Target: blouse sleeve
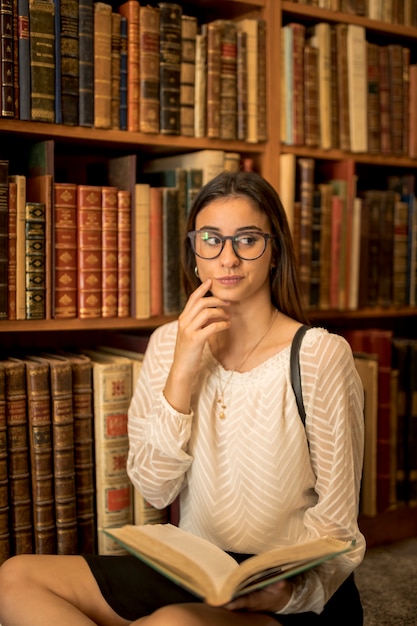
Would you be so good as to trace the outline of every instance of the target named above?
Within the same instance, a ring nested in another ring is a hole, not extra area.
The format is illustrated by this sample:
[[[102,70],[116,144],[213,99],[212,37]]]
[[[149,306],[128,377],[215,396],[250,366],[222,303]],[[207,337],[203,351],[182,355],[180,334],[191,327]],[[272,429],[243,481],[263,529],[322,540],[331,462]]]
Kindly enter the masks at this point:
[[[363,387],[355,366],[352,352],[348,343],[340,336],[321,332],[317,329],[307,333],[302,345],[300,360],[303,395],[306,411],[306,432],[309,444],[311,464],[315,477],[316,504],[306,510],[304,517],[304,536],[300,536],[300,541],[323,535],[328,535],[344,540],[353,540],[356,546],[348,553],[329,561],[299,577],[295,582],[295,589],[292,597],[282,613],[294,613],[307,611],[322,612],[325,603],[362,560],[365,552],[365,541],[357,525],[358,508],[363,459],[364,441]]]
[[[175,411],[164,397],[163,391],[172,361],[175,339],[161,327],[152,335],[146,351],[140,375],[136,385],[128,413],[129,452],[127,462],[127,472],[134,485],[142,494],[149,503],[158,508],[163,508],[173,501],[181,489],[185,475],[192,461],[186,450],[191,431],[192,414],[186,415]]]

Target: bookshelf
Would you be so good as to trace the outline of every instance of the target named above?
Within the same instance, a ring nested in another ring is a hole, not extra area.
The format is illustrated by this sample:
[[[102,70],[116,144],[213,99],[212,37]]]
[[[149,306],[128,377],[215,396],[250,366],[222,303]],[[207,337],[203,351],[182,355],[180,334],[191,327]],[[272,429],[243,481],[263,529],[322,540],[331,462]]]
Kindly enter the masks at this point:
[[[184,0],[181,4],[185,14],[198,15],[201,24],[217,18],[263,17],[267,24],[267,118],[268,136],[267,141],[255,144],[242,141],[176,136],[74,126],[0,118],[1,159],[11,154],[13,163],[24,162],[27,148],[39,141],[53,140],[56,162],[67,167],[74,163],[102,162],[107,159],[134,153],[143,159],[207,149],[226,150],[240,153],[242,158],[251,157],[255,167],[278,189],[283,183],[280,176],[280,156],[286,154],[312,159],[325,169],[348,162],[357,174],[376,173],[417,174],[417,159],[404,156],[345,152],[337,148],[324,150],[319,147],[295,146],[282,144],[280,127],[281,107],[281,83],[279,77],[281,58],[281,27],[292,21],[299,22],[308,27],[322,21],[331,24],[345,23],[364,27],[371,40],[382,45],[395,42],[415,50],[417,39],[417,27],[390,23],[338,11],[333,11],[295,2],[275,0],[198,0],[194,2]],[[68,341],[68,333],[75,346],[100,344],[112,332],[150,330],[171,319],[164,315],[145,319],[126,318],[70,319],[0,321],[0,335],[2,346],[6,349],[17,347],[63,345]],[[336,331],[347,328],[363,328],[374,325],[408,333],[412,337],[416,336],[417,307],[385,308],[378,307],[349,311],[311,309],[310,314],[311,321]],[[416,532],[417,510],[407,508],[363,522],[365,533],[374,536],[379,543]],[[417,59],[412,56],[411,61],[416,63]]]

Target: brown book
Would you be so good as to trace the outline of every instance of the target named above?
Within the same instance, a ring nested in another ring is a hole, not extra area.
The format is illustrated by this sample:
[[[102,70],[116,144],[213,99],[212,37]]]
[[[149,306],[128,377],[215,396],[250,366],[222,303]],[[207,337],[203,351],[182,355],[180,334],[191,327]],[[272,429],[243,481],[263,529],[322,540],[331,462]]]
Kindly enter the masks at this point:
[[[101,2],[94,3],[94,126],[97,128],[111,128],[111,39],[112,19],[111,17],[112,9],[111,5]]]
[[[247,38],[247,33],[240,30],[237,31],[237,65],[236,69],[237,75],[237,139],[239,140],[246,141],[247,135],[247,123],[248,89],[248,70],[247,65],[248,61]]]
[[[165,135],[180,135],[180,83],[181,61],[181,26],[182,6],[169,2],[159,2],[158,7],[160,11],[160,92],[160,134]]]
[[[266,21],[260,17],[257,21],[258,35],[257,58],[257,74],[258,78],[257,85],[257,138],[258,142],[266,141],[268,139],[267,116],[267,58],[267,49],[266,42],[267,38],[266,27]]]
[[[9,160],[0,160],[0,320],[7,319],[8,309],[7,299],[8,297],[8,287],[7,283],[8,273],[8,216],[9,192],[8,174],[9,166]]]
[[[54,183],[54,318],[72,318],[77,316],[77,185],[70,183]]]
[[[45,319],[46,315],[46,288],[45,273],[46,253],[45,255],[46,239],[45,233],[46,229],[45,208],[45,203],[33,202],[28,201],[26,204],[26,222],[25,226],[26,244],[26,319]]]
[[[178,253],[179,245],[179,226],[178,213],[179,209],[178,198],[178,187],[162,187],[162,222],[163,226],[162,245],[162,260],[163,264],[162,277],[163,305],[163,311],[165,315],[174,315],[179,313],[180,307],[180,295],[179,264],[180,262]]]
[[[292,145],[304,145],[305,141],[304,129],[305,107],[304,72],[303,51],[305,40],[305,25],[296,23],[291,23],[286,26],[292,30],[292,58],[290,62],[292,62],[292,91],[293,95],[292,112]]]
[[[138,0],[128,0],[119,6],[119,13],[128,20],[127,52],[127,57],[128,61],[127,68],[127,130],[135,132],[139,130],[139,14],[140,6]]]
[[[117,188],[110,186],[102,186],[102,299],[101,316],[106,318],[111,317],[117,317],[118,303],[118,277],[117,273],[118,263],[118,205]]]
[[[160,10],[157,8],[146,5],[140,7],[139,18],[139,62],[140,66],[139,73],[140,77],[139,100],[139,131],[146,133],[158,133],[160,125],[160,66],[159,62],[160,58]]]
[[[322,311],[330,308],[330,285],[331,263],[330,253],[331,245],[331,223],[333,190],[329,183],[319,184],[319,189],[321,193],[321,218],[320,241],[320,257],[321,261],[320,266],[320,286],[319,307]]]
[[[309,45],[305,45],[303,50],[304,64],[304,91],[305,95],[304,112],[304,135],[305,145],[311,147],[318,147],[320,140],[319,115],[318,73],[318,49]]]
[[[44,354],[39,359],[39,363],[47,363],[49,368],[51,403],[52,437],[56,531],[57,545],[57,554],[77,554],[78,548],[76,502],[74,450],[74,424],[72,386],[72,370],[70,362],[58,355]]]
[[[379,100],[380,120],[381,142],[381,153],[384,155],[392,154],[391,120],[391,88],[389,68],[389,55],[387,46],[378,46],[379,85]]]
[[[51,554],[56,553],[56,536],[54,490],[51,406],[51,398],[49,376],[49,367],[47,363],[41,363],[30,358],[25,359],[26,369],[27,398],[29,434],[33,515],[34,549],[37,554]]]
[[[102,221],[102,203],[100,186],[81,185],[77,186],[77,309],[79,318],[101,318],[102,288],[102,241],[101,237]]]
[[[150,192],[150,230],[149,234],[150,242],[150,285],[151,291],[150,312],[151,316],[159,316],[163,313],[162,290],[162,235],[163,231],[162,220],[162,191],[160,187],[151,187]]]
[[[306,34],[306,42],[318,49],[318,67],[319,89],[319,106],[320,128],[320,147],[324,149],[328,149],[332,147],[331,142],[331,80],[331,62],[330,29],[330,24],[324,22],[320,22],[313,26]]]
[[[221,27],[219,22],[211,22],[202,26],[204,27],[203,33],[206,35],[207,45],[207,85],[206,89],[207,99],[206,115],[207,115],[206,129],[207,137],[212,138],[220,138],[220,81],[221,49]]]
[[[180,83],[180,134],[184,136],[194,136],[194,110],[195,88],[195,69],[196,39],[198,27],[197,18],[193,16],[186,15],[182,15],[181,20],[181,60]]]
[[[220,41],[220,133],[220,139],[235,140],[237,135],[237,28],[236,23],[230,20],[219,20],[221,30]]]
[[[409,70],[409,134],[408,153],[411,158],[417,157],[417,64],[411,64]]]
[[[378,283],[378,292],[377,305],[383,307],[388,307],[392,306],[393,289],[393,256],[394,234],[394,216],[395,204],[398,198],[397,194],[392,190],[387,190],[382,192],[380,197],[381,201],[379,212],[379,224],[378,267],[378,272],[379,276]]]
[[[17,185],[13,182],[9,182],[8,213],[8,247],[7,284],[8,288],[7,301],[7,319],[12,320],[16,320],[16,244],[17,222]]]
[[[194,120],[195,125],[194,132],[195,137],[201,138],[206,136],[207,110],[207,32],[201,32],[196,35],[195,83]]]
[[[13,175],[9,177],[9,181],[17,185],[16,204],[16,319],[26,319],[26,286],[25,282],[26,262],[25,237],[26,201],[26,176],[22,175]]]
[[[15,117],[14,71],[14,60],[13,51],[14,47],[13,36],[13,0],[2,0],[0,7],[1,18],[0,22],[1,26],[0,32],[1,44],[1,52],[2,50],[0,71],[1,89],[0,99],[1,105],[1,116],[11,118]]]
[[[408,207],[407,203],[397,199],[394,206],[393,231],[393,250],[392,303],[394,307],[403,307],[408,305],[408,279],[408,236],[409,226]]]
[[[118,294],[117,303],[118,301],[117,317],[129,317],[131,310],[131,287],[132,283],[131,278],[131,195],[130,191],[122,190],[119,189],[117,193],[118,207],[117,219],[118,223],[117,239],[118,253],[117,258]]]
[[[133,302],[132,313],[135,318],[140,319],[147,319],[150,315],[150,261],[149,252],[150,246],[149,237],[150,219],[149,221],[150,201],[150,185],[147,183],[136,183],[135,187],[134,200],[135,204],[133,210],[132,230],[134,230],[135,243],[132,247],[132,264],[135,268],[132,287],[132,296]]]
[[[300,199],[301,203],[300,224],[300,237],[299,242],[300,248],[299,267],[300,279],[304,297],[305,305],[308,306],[310,299],[309,295],[310,289],[311,257],[312,210],[313,204],[314,176],[314,160],[311,158],[298,158],[298,163],[300,186]]]
[[[388,44],[388,60],[390,87],[390,120],[392,153],[398,156],[403,155],[403,133],[404,113],[403,108],[404,104],[403,83],[403,61],[402,46],[398,44]]]
[[[333,148],[340,148],[339,110],[338,89],[337,51],[338,53],[337,38],[337,34],[335,25],[332,25],[330,31],[330,62],[331,66],[330,71],[330,81],[331,101],[330,105],[331,119],[331,143]]]
[[[410,136],[409,119],[410,86],[410,55],[411,53],[410,48],[403,47],[402,50],[403,82],[403,137],[402,142],[403,146],[402,151],[403,155],[409,155],[409,136]]]
[[[29,0],[30,48],[31,102],[31,120],[55,123],[55,35],[55,4],[46,0]]]
[[[336,33],[336,41],[337,51],[336,55],[337,61],[336,67],[337,79],[338,110],[339,112],[339,143],[340,149],[346,152],[350,150],[350,122],[348,102],[349,102],[348,67],[347,38],[347,24],[341,23],[335,25]]]
[[[45,207],[45,319],[52,319],[53,286],[53,262],[52,258],[53,242],[53,234],[52,197],[53,193],[52,182],[53,178],[51,174],[40,174],[38,175],[29,175],[26,180],[26,192],[27,200],[33,202],[43,203]]]
[[[120,13],[112,12],[111,19],[111,129],[120,129],[120,81],[121,61],[120,57],[121,47],[121,17]]]
[[[60,46],[60,58],[56,61],[61,63],[61,95],[62,123],[68,125],[78,125],[79,121],[79,7],[78,3],[71,0],[60,0]]]
[[[9,513],[8,476],[8,450],[7,437],[6,414],[5,370],[4,366],[0,361],[0,564],[4,562],[10,555]]]
[[[11,554],[32,553],[32,513],[31,480],[29,453],[29,441],[27,411],[26,371],[24,362],[16,359],[3,360],[5,379],[6,414],[8,455],[8,477],[9,481],[11,550]]]
[[[379,75],[378,52],[378,48],[377,44],[367,42],[367,79],[368,87],[367,104],[368,126],[368,152],[372,154],[379,154],[381,149],[380,105],[379,86]]]
[[[73,354],[66,352],[59,353],[70,363],[72,371],[72,388],[74,431],[74,460],[77,514],[78,540],[78,549],[80,553],[94,553],[96,549],[95,488],[94,463],[93,385],[91,360],[85,354]]]

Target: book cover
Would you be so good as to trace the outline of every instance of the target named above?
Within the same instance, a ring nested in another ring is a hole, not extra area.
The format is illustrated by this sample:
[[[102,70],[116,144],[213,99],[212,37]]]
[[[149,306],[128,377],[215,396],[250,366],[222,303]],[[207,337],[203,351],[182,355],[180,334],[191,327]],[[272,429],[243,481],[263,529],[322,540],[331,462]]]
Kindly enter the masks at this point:
[[[407,203],[401,200],[397,199],[394,206],[393,227],[393,242],[392,283],[392,306],[401,307],[407,306],[408,302],[408,242],[409,234],[408,229],[409,225],[408,214],[408,207]]]
[[[147,5],[141,5],[139,15],[139,73],[140,77],[139,90],[139,131],[146,133],[158,133],[160,128],[160,12],[158,8]]]
[[[339,122],[339,145],[341,150],[346,151],[350,151],[350,126],[349,105],[348,62],[347,37],[347,24],[341,23],[335,25],[336,35],[336,40],[337,58],[335,71],[337,74],[337,90],[338,100]]]
[[[380,101],[379,88],[380,90],[379,79],[378,50],[377,44],[367,42],[367,83],[368,87],[367,92],[367,114],[368,136],[368,152],[372,154],[379,154],[381,149],[380,105]]]
[[[78,19],[79,57],[79,125],[89,127],[94,126],[94,41],[93,37],[94,23],[94,17],[93,0],[79,0],[78,7],[79,14]]]
[[[111,15],[111,129],[120,129],[120,89],[121,79],[120,75],[121,67],[121,60],[120,56],[121,48],[121,22],[122,16],[118,13],[113,11]]]
[[[362,152],[367,152],[368,146],[368,139],[367,98],[367,60],[366,49],[365,28],[359,25],[353,24],[349,24],[347,29],[348,87],[349,124],[350,132],[350,150],[355,153]]]
[[[123,17],[127,19],[127,130],[135,132],[139,130],[139,92],[140,88],[139,81],[139,15],[140,5],[138,0],[128,0],[119,6],[119,11]]]
[[[163,234],[162,215],[162,190],[158,187],[151,187],[150,192],[150,229],[149,233],[150,245],[150,316],[160,316],[163,312],[162,285],[163,259],[162,261],[162,238]]]
[[[8,247],[7,252],[8,256],[7,273],[7,287],[8,291],[7,298],[7,319],[12,320],[16,320],[16,244],[17,222],[17,184],[13,182],[9,182],[8,209]]]
[[[305,94],[304,113],[304,124],[305,146],[318,147],[320,142],[319,114],[318,73],[318,49],[309,45],[304,45],[303,53],[304,73],[304,90]]]
[[[60,15],[61,11],[61,0],[53,0],[55,8],[54,10],[55,28],[54,40],[55,54],[55,98],[54,102],[55,112],[55,123],[62,124],[62,97],[61,74],[61,19]]]
[[[135,186],[135,199],[134,214],[132,228],[134,231],[135,245],[132,249],[133,257],[133,263],[135,268],[133,290],[133,316],[138,319],[150,317],[150,258],[149,254],[150,250],[149,236],[150,222],[150,185],[147,183],[137,183]]]
[[[59,15],[60,31],[60,57],[56,59],[56,64],[61,66],[61,82],[60,87],[61,91],[62,123],[68,125],[78,125],[79,119],[79,5],[78,1],[72,0],[60,0],[60,11]],[[56,85],[56,93],[58,90],[60,85]]]
[[[297,160],[300,185],[300,196],[301,208],[299,228],[300,236],[299,274],[305,305],[309,307],[310,295],[311,258],[312,244],[312,217],[314,182],[314,168],[315,164],[314,159],[301,157]]]
[[[202,26],[202,33],[206,36],[207,54],[206,91],[206,136],[210,138],[219,138],[220,134],[220,68],[221,46],[221,27],[219,21],[212,21]]]
[[[258,113],[266,116],[266,104],[264,100],[264,89],[259,87],[262,83],[259,72],[265,64],[265,58],[259,59],[259,53],[263,46],[260,41],[262,35],[261,31],[262,27],[261,20],[254,18],[244,18],[237,21],[237,26],[239,30],[246,33],[247,41],[247,83],[248,87],[247,98],[247,136],[246,141],[249,143],[256,143],[265,138],[258,135]],[[263,123],[260,127],[262,133]]]
[[[128,102],[128,54],[127,50],[128,36],[128,25],[127,18],[122,15],[120,25],[120,122],[119,122],[121,130],[127,130]]]
[[[30,40],[29,17],[29,0],[18,0],[18,4],[17,8],[18,14],[18,65],[19,87],[19,118],[22,120],[31,120],[30,92],[31,90],[30,77]]]
[[[378,48],[379,87],[379,102],[380,120],[381,142],[381,154],[388,155],[392,153],[391,122],[391,88],[389,70],[389,60],[388,47],[381,44]]]
[[[180,83],[181,61],[181,26],[182,6],[169,2],[159,2],[157,6],[160,11],[159,63],[160,79],[160,127],[159,132],[163,135],[180,135],[180,124]]]
[[[237,27],[235,22],[230,20],[220,20],[221,33],[220,40],[220,100],[219,104],[220,118],[220,139],[229,140],[234,140],[237,136]]]
[[[17,187],[16,218],[16,319],[26,319],[26,261],[25,257],[26,253],[26,236],[25,232],[26,210],[26,176],[22,175],[11,175],[9,178],[10,182],[15,183]]]
[[[14,56],[13,52],[14,48],[13,36],[13,0],[2,0],[0,8],[1,16],[0,41],[2,54],[1,55],[0,76],[1,96],[0,100],[1,104],[1,117],[11,118],[15,117],[14,69]]]
[[[117,317],[118,305],[118,203],[117,188],[112,186],[102,186],[102,294],[101,317],[106,318],[113,317]]]
[[[54,3],[46,0],[29,0],[30,49],[31,103],[31,120],[55,123],[55,7]]]
[[[8,465],[7,458],[8,454],[7,435],[6,412],[5,377],[5,370],[4,366],[0,361],[0,564],[4,562],[10,555],[9,511],[8,478]]]
[[[105,529],[105,533],[112,537],[138,558],[142,559],[161,573],[205,600],[211,606],[222,606],[238,596],[299,573],[346,552],[353,547],[353,542],[339,540],[329,537],[320,537],[301,544],[281,546],[252,557],[238,564],[235,559],[213,544],[202,538],[186,532],[171,524],[150,524],[141,526],[125,526],[121,528]]]
[[[8,233],[9,189],[9,164],[8,160],[0,160],[0,319],[7,319],[8,315],[8,250],[9,246]]]
[[[25,252],[26,309],[26,319],[46,319],[46,276],[45,272],[46,258],[46,228],[45,203],[26,201],[25,234],[26,243]]]
[[[237,79],[237,137],[238,140],[246,141],[247,133],[247,117],[248,87],[247,64],[248,59],[247,52],[247,33],[238,29],[237,34],[236,50],[237,48],[237,65],[236,69]]]
[[[118,251],[117,258],[117,317],[129,317],[131,309],[131,286],[132,286],[131,273],[131,195],[130,191],[118,189],[117,194],[117,247]]]
[[[195,68],[195,85],[194,92],[195,96],[194,103],[194,137],[199,138],[206,137],[207,107],[207,33],[201,32],[196,34],[195,49],[196,47]]]
[[[58,319],[63,318],[74,318],[77,314],[77,185],[73,183],[54,183],[54,317]]]
[[[111,17],[112,9],[111,5],[101,2],[95,2],[94,5],[94,127],[107,129],[111,127]]]
[[[184,136],[194,136],[194,112],[195,90],[196,45],[196,39],[198,27],[197,17],[182,14],[181,19],[181,59],[180,82],[180,134]]]
[[[306,32],[306,40],[309,44],[318,49],[318,67],[319,89],[319,106],[320,128],[320,147],[323,149],[328,149],[332,147],[331,140],[331,104],[330,81],[331,63],[330,40],[330,24],[321,21]]]

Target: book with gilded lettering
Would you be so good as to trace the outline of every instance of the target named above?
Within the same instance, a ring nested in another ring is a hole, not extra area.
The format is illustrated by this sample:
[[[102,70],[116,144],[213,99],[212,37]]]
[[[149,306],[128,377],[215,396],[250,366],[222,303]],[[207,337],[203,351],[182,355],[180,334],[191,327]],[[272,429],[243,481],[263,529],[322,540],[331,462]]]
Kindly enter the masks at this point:
[[[59,17],[60,29],[60,59],[56,58],[56,64],[61,63],[61,95],[62,123],[68,125],[78,125],[79,114],[79,6],[78,1],[70,0],[60,0],[60,13]]]
[[[30,95],[30,48],[29,25],[29,0],[18,0],[17,8],[18,30],[18,45],[17,43],[18,53],[19,107],[19,120],[31,120]]]
[[[102,186],[102,294],[101,317],[117,317],[118,305],[118,206],[117,188],[112,186]]]
[[[120,90],[121,80],[120,76],[121,66],[121,60],[120,56],[121,48],[121,22],[122,16],[117,12],[113,11],[111,15],[111,129],[120,129]]]
[[[16,240],[17,218],[17,185],[13,182],[9,182],[8,213],[8,245],[7,284],[8,293],[7,294],[7,319],[12,320],[16,320]]]
[[[159,132],[163,135],[180,135],[180,84],[181,62],[181,25],[182,7],[176,3],[166,2],[159,2],[157,6],[160,11],[160,29],[159,46],[160,56],[159,60],[160,78],[160,128]]]
[[[9,194],[9,182],[8,178],[9,170],[9,164],[8,160],[0,160],[0,319],[7,319],[8,313],[8,249],[9,245],[8,238],[8,216]]]
[[[181,18],[181,57],[180,80],[180,134],[184,136],[194,136],[194,105],[195,95],[196,39],[198,28],[197,17],[183,14]]]
[[[31,102],[31,120],[55,123],[55,4],[47,0],[29,0],[30,49],[30,56],[31,62],[30,66],[31,86],[30,92]]]
[[[220,75],[221,53],[221,27],[219,21],[214,21],[202,25],[202,32],[205,36],[207,45],[206,50],[207,58],[206,69],[207,67],[206,78],[206,136],[210,138],[220,138]]]
[[[79,0],[78,8],[79,12],[79,122],[80,126],[92,127],[94,123],[94,40],[93,36],[94,24],[94,15],[93,0]]]
[[[15,319],[26,319],[26,238],[25,231],[26,209],[26,175],[10,175],[9,181],[16,184],[16,306]]]
[[[46,275],[45,271],[46,257],[46,227],[45,204],[41,202],[34,202],[26,201],[26,208],[25,229],[26,245],[25,273],[26,287],[26,319],[45,319],[46,315]]]
[[[1,19],[0,37],[1,45],[1,62],[0,71],[1,93],[0,101],[1,103],[1,116],[11,118],[15,117],[14,69],[14,57],[13,53],[14,49],[13,34],[13,14],[14,10],[13,5],[13,0],[2,0],[0,7]]]
[[[111,128],[111,23],[111,17],[112,9],[111,5],[101,2],[95,2],[94,5],[94,128]]]
[[[139,15],[140,5],[138,0],[128,0],[119,6],[119,11],[123,17],[127,19],[127,130],[135,132],[139,130],[139,91],[140,87],[139,82]]]
[[[77,316],[77,185],[73,183],[60,183],[54,182],[54,318],[72,318]]]
[[[118,209],[117,218],[118,222],[117,233],[117,250],[118,248],[117,263],[118,290],[117,305],[117,317],[129,317],[131,308],[131,287],[132,283],[131,276],[131,192],[127,190],[119,190],[117,192]]]
[[[102,195],[100,186],[88,185],[77,185],[77,313],[79,318],[101,318],[102,289]]]
[[[139,11],[139,73],[140,77],[139,88],[139,131],[146,133],[158,133],[160,125],[160,11],[158,8],[147,5],[141,5]]]

